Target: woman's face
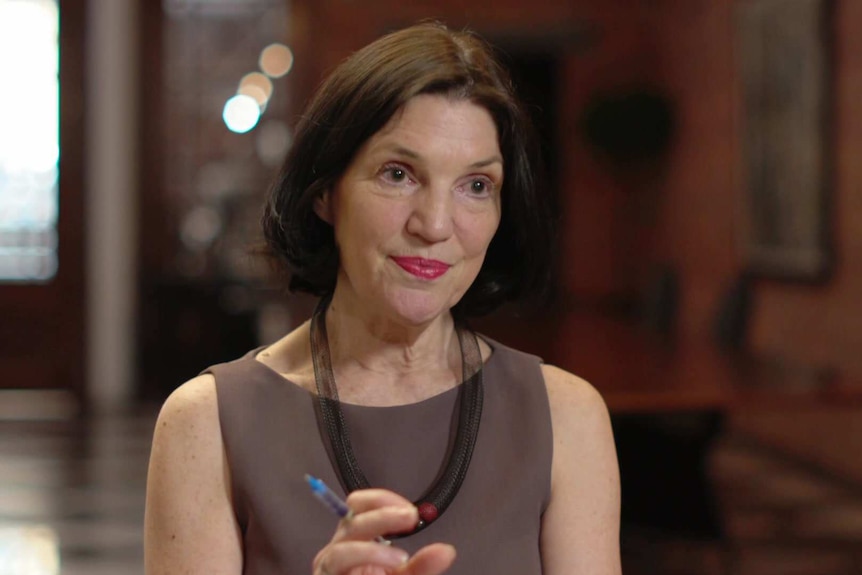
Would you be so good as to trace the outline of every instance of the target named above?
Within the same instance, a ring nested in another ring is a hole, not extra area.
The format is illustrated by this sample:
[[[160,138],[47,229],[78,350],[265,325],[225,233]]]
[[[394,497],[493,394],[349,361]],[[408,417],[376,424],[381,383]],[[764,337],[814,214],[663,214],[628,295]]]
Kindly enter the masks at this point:
[[[441,95],[421,95],[413,98],[361,147],[334,189],[317,201],[316,212],[333,226],[341,260],[335,295],[360,306],[362,313],[380,315],[411,325],[427,324],[456,305],[475,279],[500,221],[500,195],[503,182],[503,159],[499,148],[496,126],[487,110],[470,102]]]

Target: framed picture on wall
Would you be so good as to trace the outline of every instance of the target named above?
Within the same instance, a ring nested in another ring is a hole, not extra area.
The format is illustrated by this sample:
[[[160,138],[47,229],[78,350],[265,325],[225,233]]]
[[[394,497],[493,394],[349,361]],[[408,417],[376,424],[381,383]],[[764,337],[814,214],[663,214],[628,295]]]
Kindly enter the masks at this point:
[[[815,281],[825,279],[831,270],[829,201],[832,187],[831,103],[832,97],[831,51],[832,0],[737,0],[737,62],[740,79],[744,201],[742,223],[744,254],[749,271],[758,276],[792,280]]]

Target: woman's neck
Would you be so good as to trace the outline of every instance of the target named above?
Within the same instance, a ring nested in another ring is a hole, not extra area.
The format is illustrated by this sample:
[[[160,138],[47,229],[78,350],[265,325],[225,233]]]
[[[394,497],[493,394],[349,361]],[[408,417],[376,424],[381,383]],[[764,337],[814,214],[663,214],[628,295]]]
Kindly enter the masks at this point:
[[[452,317],[448,313],[423,326],[405,325],[389,318],[371,314],[363,306],[353,305],[336,293],[326,312],[326,324],[332,367],[336,378],[340,396],[346,401],[379,403],[383,397],[389,398],[386,403],[420,399],[452,387],[460,380],[461,360],[460,351]]]

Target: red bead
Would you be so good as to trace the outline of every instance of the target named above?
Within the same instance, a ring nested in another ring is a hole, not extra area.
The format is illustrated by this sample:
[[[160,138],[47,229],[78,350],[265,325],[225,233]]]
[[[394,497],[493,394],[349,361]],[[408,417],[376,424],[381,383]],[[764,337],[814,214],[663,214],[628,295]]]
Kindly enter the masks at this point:
[[[424,502],[419,505],[418,508],[419,517],[427,523],[432,523],[438,516],[438,509],[432,503]]]

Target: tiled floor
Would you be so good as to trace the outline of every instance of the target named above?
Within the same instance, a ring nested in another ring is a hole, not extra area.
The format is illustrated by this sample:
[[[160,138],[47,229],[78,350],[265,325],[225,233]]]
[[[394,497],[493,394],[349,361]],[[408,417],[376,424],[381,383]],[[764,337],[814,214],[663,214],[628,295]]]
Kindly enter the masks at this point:
[[[0,421],[0,575],[134,575],[142,573],[142,523],[149,444],[154,418],[149,411],[143,415],[104,417],[83,421]]]
[[[135,415],[99,417],[86,420],[28,421],[0,421],[0,575],[138,575],[143,573],[141,542],[147,458],[155,412],[151,408]],[[737,575],[862,575],[862,487],[845,484],[765,450],[740,437],[723,436],[710,461],[729,537],[723,545],[666,539],[656,534],[624,533],[626,575],[732,574]]]

